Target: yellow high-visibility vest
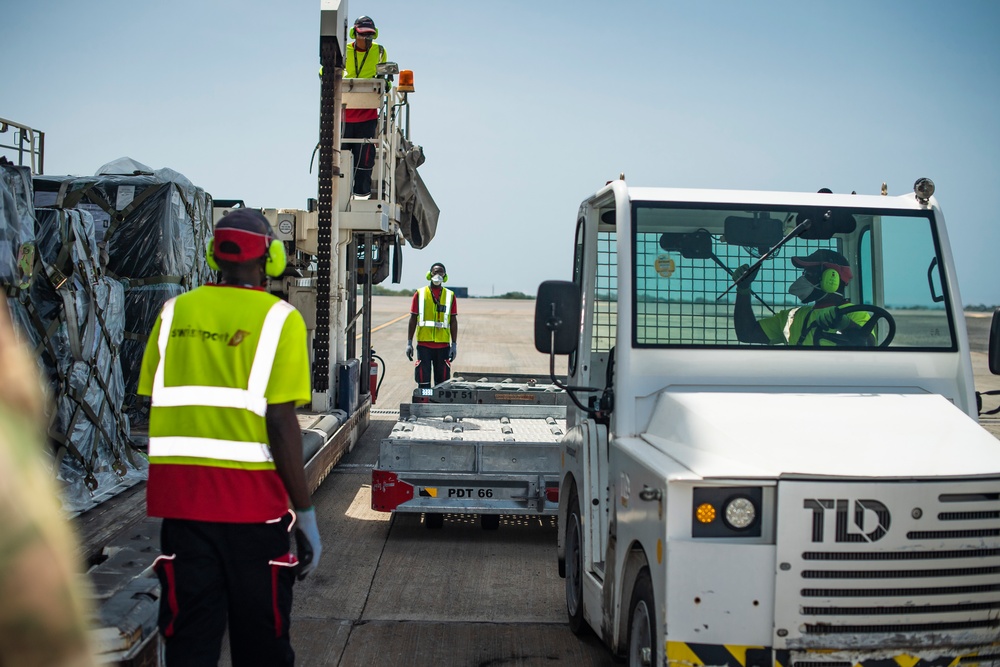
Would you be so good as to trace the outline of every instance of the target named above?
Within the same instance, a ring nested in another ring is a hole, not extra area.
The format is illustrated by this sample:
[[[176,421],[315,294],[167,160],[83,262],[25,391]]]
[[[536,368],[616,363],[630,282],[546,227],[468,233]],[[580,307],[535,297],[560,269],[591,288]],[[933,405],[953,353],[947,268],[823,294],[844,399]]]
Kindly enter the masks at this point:
[[[451,339],[450,324],[452,303],[455,295],[452,291],[442,287],[439,301],[435,302],[430,286],[424,286],[420,290],[416,337],[418,343],[425,342],[450,343]],[[442,309],[437,308],[441,305]]]

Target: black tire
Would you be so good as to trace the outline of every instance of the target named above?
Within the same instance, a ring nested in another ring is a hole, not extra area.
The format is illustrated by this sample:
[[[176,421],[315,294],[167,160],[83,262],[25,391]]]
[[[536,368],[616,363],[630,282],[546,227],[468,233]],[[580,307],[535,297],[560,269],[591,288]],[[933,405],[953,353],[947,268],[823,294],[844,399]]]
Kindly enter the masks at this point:
[[[480,514],[480,520],[481,526],[483,530],[488,530],[493,531],[498,530],[500,523],[500,515],[492,514]]]
[[[567,613],[569,626],[572,632],[577,635],[584,635],[588,629],[583,613],[582,587],[583,573],[583,536],[578,497],[574,489],[570,494],[564,540],[565,550],[565,562],[564,567]]]
[[[425,513],[424,518],[425,528],[436,530],[443,528],[444,516],[442,513]]]
[[[656,632],[656,617],[654,596],[649,569],[644,567],[638,574],[633,591],[629,608],[627,658],[629,667],[642,667],[655,664],[657,643]]]

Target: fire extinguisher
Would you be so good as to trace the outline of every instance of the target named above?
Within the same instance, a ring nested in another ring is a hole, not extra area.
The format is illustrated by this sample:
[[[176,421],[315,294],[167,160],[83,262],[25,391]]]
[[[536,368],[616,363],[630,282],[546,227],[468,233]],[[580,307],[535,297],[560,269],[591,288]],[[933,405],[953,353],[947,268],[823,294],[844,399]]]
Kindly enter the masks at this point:
[[[371,351],[371,358],[369,366],[369,389],[372,405],[376,404],[378,390],[381,384],[381,379],[384,378],[384,368],[385,370],[384,360],[377,356],[373,348]],[[379,361],[382,365],[382,378],[379,377]]]

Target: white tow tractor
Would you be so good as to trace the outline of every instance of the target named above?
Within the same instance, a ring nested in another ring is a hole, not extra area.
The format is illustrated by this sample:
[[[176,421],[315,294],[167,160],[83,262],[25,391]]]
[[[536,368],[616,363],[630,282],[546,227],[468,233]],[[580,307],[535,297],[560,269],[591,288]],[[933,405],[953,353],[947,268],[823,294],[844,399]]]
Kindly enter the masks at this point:
[[[592,630],[633,665],[760,667],[1000,665],[1000,444],[979,423],[966,328],[945,223],[929,180],[920,178],[911,194],[888,196],[639,188],[614,180],[583,202],[577,215],[573,280],[542,283],[536,304],[535,341],[540,352],[568,355],[569,404],[560,487],[558,561],[566,580],[567,613],[573,631]],[[785,311],[806,306],[786,290],[804,271],[791,260],[827,249],[847,258],[853,276],[839,291],[864,324],[858,327],[841,318],[807,345],[741,343],[734,332],[734,271],[743,264],[757,270],[749,289],[755,318],[787,319]],[[992,372],[1000,370],[1000,336],[995,315],[990,341]]]

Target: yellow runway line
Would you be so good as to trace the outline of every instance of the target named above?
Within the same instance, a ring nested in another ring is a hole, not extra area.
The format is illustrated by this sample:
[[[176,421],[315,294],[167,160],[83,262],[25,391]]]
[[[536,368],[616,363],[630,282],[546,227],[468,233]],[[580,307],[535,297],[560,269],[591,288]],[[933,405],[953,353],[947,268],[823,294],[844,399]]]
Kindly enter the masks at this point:
[[[371,334],[375,332],[391,325],[405,318],[407,318],[411,315],[408,313],[373,328],[371,331]],[[358,334],[355,339],[361,339],[364,334]]]

